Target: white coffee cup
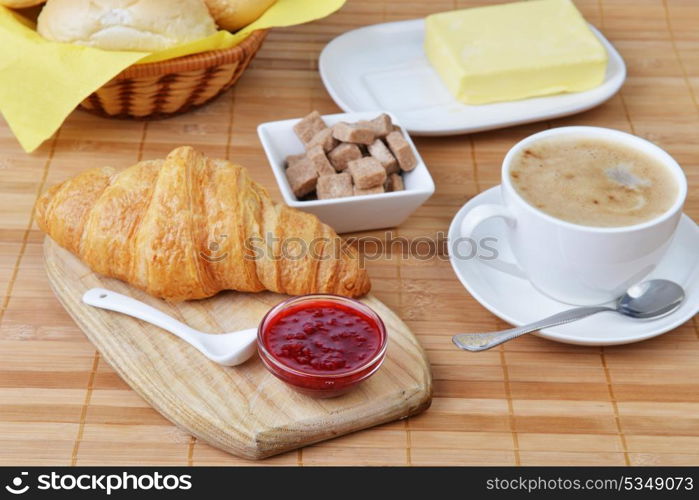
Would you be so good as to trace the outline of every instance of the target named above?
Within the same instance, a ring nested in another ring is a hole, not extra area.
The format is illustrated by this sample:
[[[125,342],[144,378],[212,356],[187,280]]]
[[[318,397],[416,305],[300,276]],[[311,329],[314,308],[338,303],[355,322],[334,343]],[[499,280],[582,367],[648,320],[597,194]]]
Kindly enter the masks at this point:
[[[468,239],[480,223],[494,217],[501,217],[507,221],[507,237],[518,266],[536,289],[559,301],[576,305],[590,305],[608,302],[618,297],[630,286],[640,281],[657,266],[669,245],[680,219],[687,192],[687,183],[683,170],[669,154],[650,142],[630,134],[615,130],[595,127],[576,126],[551,129],[533,135],[519,142],[507,153],[502,166],[501,204],[489,204],[477,206],[467,213],[461,224],[461,236]],[[518,152],[536,141],[564,136],[586,138],[600,138],[629,146],[640,152],[661,162],[674,174],[678,187],[677,198],[667,212],[649,221],[634,225],[618,227],[594,227],[575,224],[555,218],[530,205],[517,192],[511,182],[510,169],[513,159]]]

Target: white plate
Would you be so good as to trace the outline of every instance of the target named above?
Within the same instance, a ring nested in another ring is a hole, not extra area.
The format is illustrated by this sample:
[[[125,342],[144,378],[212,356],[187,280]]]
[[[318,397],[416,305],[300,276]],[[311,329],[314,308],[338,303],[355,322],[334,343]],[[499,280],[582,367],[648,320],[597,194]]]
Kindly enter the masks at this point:
[[[451,245],[459,239],[458,229],[465,214],[474,207],[486,203],[501,203],[500,190],[499,185],[482,193],[470,200],[456,215],[449,229],[449,251],[451,264],[459,279],[474,298],[495,315],[518,327],[572,307],[542,295],[525,279],[519,275],[517,268],[509,268],[506,263],[515,261],[505,237],[503,220],[491,219],[480,224],[474,233],[473,239],[478,242],[487,237],[495,238],[496,242],[486,243],[486,246],[496,248],[499,255],[498,259],[488,260],[479,257],[468,259],[454,257],[459,253],[464,256],[469,255],[470,248],[463,247],[456,253]],[[658,278],[670,279],[682,285],[688,295],[679,310],[665,317],[653,320],[636,320],[614,313],[602,313],[568,324],[542,330],[538,335],[549,339],[567,343],[585,345],[610,345],[631,343],[651,338],[673,329],[691,319],[699,310],[699,227],[688,217],[683,214],[676,234],[663,260],[647,279]],[[491,251],[481,251],[481,257],[491,257]]]
[[[421,135],[449,135],[481,131],[559,117],[584,111],[600,104],[614,95],[624,82],[626,74],[625,62],[611,44],[592,26],[592,30],[608,51],[609,61],[604,82],[599,86],[587,91],[490,104],[469,106],[455,100],[430,65],[423,50],[424,19],[373,25],[347,32],[332,40],[322,51],[319,62],[320,75],[328,91],[336,103],[346,112],[383,109],[393,112],[410,133]]]

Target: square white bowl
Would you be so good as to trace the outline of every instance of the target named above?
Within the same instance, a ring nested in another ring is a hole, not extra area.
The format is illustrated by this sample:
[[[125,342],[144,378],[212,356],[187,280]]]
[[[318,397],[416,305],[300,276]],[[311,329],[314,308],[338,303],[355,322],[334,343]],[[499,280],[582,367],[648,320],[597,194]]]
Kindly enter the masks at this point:
[[[293,207],[315,215],[339,233],[378,229],[398,226],[433,194],[435,189],[434,183],[425,164],[406,130],[402,127],[393,114],[387,113],[392,119],[394,124],[400,127],[402,133],[410,145],[418,163],[412,171],[402,173],[405,187],[403,191],[322,200],[300,201],[292,192],[285,173],[285,161],[287,156],[304,153],[304,146],[295,134],[292,128],[301,118],[263,123],[258,126],[258,134],[286,204]],[[368,120],[380,115],[382,111],[367,111],[326,115],[322,117],[328,126],[343,121],[352,123],[361,120]]]

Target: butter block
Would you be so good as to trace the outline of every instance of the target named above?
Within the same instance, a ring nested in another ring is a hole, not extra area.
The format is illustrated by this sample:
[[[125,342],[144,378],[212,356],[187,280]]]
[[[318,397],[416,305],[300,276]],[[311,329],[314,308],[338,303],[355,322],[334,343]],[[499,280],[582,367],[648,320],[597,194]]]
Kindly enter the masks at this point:
[[[578,10],[570,0],[531,0],[434,14],[426,17],[425,51],[429,60],[449,90],[458,100],[467,104],[480,104],[521,99],[529,97],[586,90],[603,83],[607,62],[607,51],[593,33]]]

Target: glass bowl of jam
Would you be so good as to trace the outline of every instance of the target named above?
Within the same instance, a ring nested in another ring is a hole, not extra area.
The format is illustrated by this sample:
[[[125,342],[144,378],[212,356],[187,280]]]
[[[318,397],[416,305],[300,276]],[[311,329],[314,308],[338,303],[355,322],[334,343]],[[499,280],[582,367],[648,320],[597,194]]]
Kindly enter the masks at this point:
[[[344,394],[374,373],[381,365],[385,357],[387,342],[387,334],[382,320],[371,308],[356,300],[334,295],[313,294],[291,298],[278,304],[265,315],[259,326],[257,341],[259,355],[263,363],[270,372],[296,390],[307,395],[320,398],[329,398]]]

